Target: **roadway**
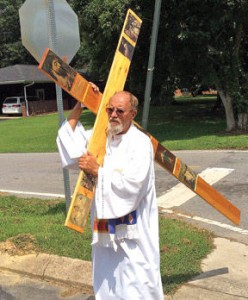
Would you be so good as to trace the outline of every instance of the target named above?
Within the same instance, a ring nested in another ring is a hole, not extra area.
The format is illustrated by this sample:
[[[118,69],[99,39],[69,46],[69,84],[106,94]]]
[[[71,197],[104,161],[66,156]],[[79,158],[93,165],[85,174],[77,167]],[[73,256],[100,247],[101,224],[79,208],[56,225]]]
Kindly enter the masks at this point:
[[[236,226],[204,201],[178,182],[178,180],[160,167],[156,165],[155,171],[156,175],[156,184],[158,203],[162,213],[170,217],[176,217],[211,231],[217,236],[233,239],[242,243],[248,244],[248,220],[246,217],[248,214],[248,171],[247,167],[248,151],[239,151],[228,150],[224,151],[174,151],[173,153],[177,156],[197,173],[201,173],[203,178],[210,183],[222,194],[230,201],[241,210],[241,221],[240,226]],[[39,153],[25,154],[7,153],[5,154],[0,154],[0,191],[27,197],[36,197],[46,199],[53,198],[64,197],[64,191],[63,174],[58,153]],[[79,171],[69,171],[71,192],[73,192]]]

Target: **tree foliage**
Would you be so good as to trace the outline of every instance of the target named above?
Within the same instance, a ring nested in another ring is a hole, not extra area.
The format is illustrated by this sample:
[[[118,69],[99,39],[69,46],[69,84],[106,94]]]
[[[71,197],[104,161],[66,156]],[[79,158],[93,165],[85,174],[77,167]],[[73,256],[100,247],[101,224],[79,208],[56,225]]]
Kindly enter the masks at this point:
[[[220,95],[225,108],[227,123],[227,130],[232,130],[239,126],[239,120],[240,114],[248,114],[247,74],[247,41],[248,21],[247,17],[248,7],[248,1],[239,0],[207,0],[203,1],[195,0],[193,1],[184,1],[179,3],[178,7],[183,13],[183,17],[179,19],[180,29],[180,33],[177,38],[179,45],[178,49],[185,51],[190,55],[184,55],[178,60],[179,64],[177,70],[186,72],[184,66],[187,65],[187,69],[192,83],[195,81],[199,83],[205,82],[216,87]],[[181,82],[185,76],[182,72],[179,76]]]
[[[32,58],[22,45],[21,39],[20,28],[19,16],[18,11],[24,1],[22,0],[0,0],[0,33],[1,31],[0,40],[0,67],[5,67],[11,65],[24,63],[23,64],[34,62]]]
[[[152,94],[152,103],[161,105],[171,101],[175,87],[191,87],[202,84],[216,87],[220,95],[225,108],[228,130],[234,129],[238,126],[240,116],[248,115],[248,87],[247,83],[248,75],[248,17],[248,0],[168,0],[162,2]],[[80,27],[81,47],[71,64],[78,69],[86,68],[99,78],[106,80],[112,61],[127,9],[131,8],[142,18],[143,22],[140,35],[131,66],[126,88],[132,90],[142,101],[144,92],[155,1],[141,0],[67,0],[78,16]],[[21,44],[20,29],[18,10],[25,0],[0,0],[0,25],[1,33],[0,66],[3,67],[17,63],[29,63],[35,61]]]

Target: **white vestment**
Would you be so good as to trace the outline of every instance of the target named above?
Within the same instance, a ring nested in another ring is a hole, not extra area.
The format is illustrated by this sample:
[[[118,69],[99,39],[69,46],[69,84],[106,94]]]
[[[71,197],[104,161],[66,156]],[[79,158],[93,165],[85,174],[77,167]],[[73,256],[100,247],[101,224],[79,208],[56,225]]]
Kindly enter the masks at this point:
[[[127,133],[122,135],[109,136],[106,145],[106,153],[103,166],[99,168],[97,186],[91,212],[91,216],[93,231],[92,252],[93,274],[93,285],[96,300],[159,300],[164,299],[161,281],[160,268],[159,238],[158,225],[158,212],[156,200],[154,173],[153,148],[149,138],[132,124]],[[89,135],[79,122],[74,132],[67,121],[60,128],[57,140],[58,147],[64,167],[75,167],[78,163],[78,158],[85,152]],[[102,221],[103,226],[99,225]]]

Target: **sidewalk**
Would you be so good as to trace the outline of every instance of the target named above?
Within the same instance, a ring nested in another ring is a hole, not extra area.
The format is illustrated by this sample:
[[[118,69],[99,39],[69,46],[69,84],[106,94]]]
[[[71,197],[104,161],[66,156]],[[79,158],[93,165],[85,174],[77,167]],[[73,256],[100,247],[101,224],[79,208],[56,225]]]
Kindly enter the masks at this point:
[[[204,300],[227,300],[248,299],[248,245],[246,245],[221,238],[215,238],[214,241],[216,248],[207,258],[202,261],[202,273],[180,288],[173,297],[169,297],[168,299],[179,300],[187,300],[191,299]]]
[[[214,300],[218,299],[225,300],[248,299],[248,245],[246,245],[220,238],[215,238],[214,241],[216,248],[207,258],[202,261],[202,267],[203,273],[193,279],[189,282],[185,284],[172,296],[167,296],[166,299],[181,300],[203,299]],[[26,275],[48,281],[65,283],[75,287],[82,287],[85,294],[89,296],[93,294],[91,278],[91,263],[76,259],[44,254],[31,254],[23,256],[11,256],[5,253],[0,253],[0,270],[6,270]]]

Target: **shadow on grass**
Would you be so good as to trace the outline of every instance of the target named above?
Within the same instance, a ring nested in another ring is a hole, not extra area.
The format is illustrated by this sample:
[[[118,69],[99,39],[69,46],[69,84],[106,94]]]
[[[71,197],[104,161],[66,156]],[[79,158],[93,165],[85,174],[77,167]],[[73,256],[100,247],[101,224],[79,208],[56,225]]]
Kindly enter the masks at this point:
[[[190,99],[192,100],[174,101],[171,105],[156,107],[150,107],[150,110],[148,126],[148,131],[157,139],[161,142],[162,141],[188,140],[197,138],[203,136],[218,136],[219,133],[225,131],[226,123],[224,110],[214,111],[213,108],[216,101],[201,99]],[[137,118],[137,122],[141,125],[142,115],[142,107]]]
[[[170,294],[170,295],[175,293],[177,289],[179,289],[181,286],[189,281],[195,281],[217,276],[229,273],[229,269],[225,267],[208,271],[199,273],[198,272],[194,272],[185,274],[181,274],[170,276],[162,276],[162,280],[165,292],[165,293]]]
[[[59,202],[61,203],[57,203],[49,206],[49,207],[45,213],[42,215],[51,215],[64,214],[66,217],[66,204],[63,202]]]
[[[176,291],[178,289],[184,284],[196,276],[197,276],[201,273],[189,273],[185,274],[180,274],[169,276],[166,275],[162,276],[162,281],[163,285],[164,293],[168,295],[173,295]]]

